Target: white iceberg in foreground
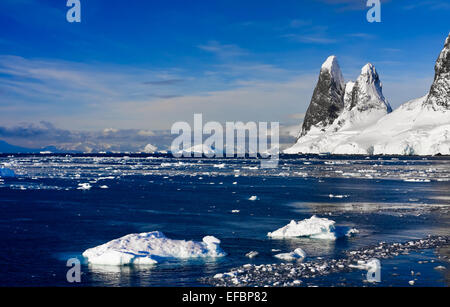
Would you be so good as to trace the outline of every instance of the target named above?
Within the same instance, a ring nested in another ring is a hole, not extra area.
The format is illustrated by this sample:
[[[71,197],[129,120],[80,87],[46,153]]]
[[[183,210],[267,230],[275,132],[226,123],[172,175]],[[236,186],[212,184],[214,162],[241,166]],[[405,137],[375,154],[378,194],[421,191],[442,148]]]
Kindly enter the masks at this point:
[[[284,253],[276,254],[274,257],[287,261],[302,260],[306,257],[306,253],[300,248],[298,248],[293,251],[293,252],[288,253]]]
[[[140,265],[156,264],[162,260],[214,257],[222,257],[226,255],[219,246],[220,240],[212,236],[208,236],[204,237],[202,242],[179,240],[173,240],[166,237],[162,232],[155,231],[153,232],[127,235],[104,244],[87,250],[82,254],[90,264],[107,265],[129,265],[133,264]]]
[[[287,225],[273,232],[269,232],[267,236],[274,238],[304,237],[308,237],[316,239],[322,239],[335,240],[339,238],[352,235],[358,232],[356,229],[352,229],[349,227],[339,226],[335,226],[335,221],[330,220],[325,218],[319,218],[314,215],[309,219],[302,220],[297,222],[293,220]]]

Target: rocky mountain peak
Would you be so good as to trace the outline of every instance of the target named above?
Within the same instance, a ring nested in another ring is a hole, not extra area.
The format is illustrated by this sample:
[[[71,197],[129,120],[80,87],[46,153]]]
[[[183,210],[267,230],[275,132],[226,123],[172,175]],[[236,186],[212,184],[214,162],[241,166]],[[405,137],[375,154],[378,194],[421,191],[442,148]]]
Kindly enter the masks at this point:
[[[382,92],[382,84],[379,77],[374,65],[370,63],[368,63],[361,69],[361,73],[357,80],[352,88],[351,99],[349,109],[357,108],[361,112],[371,109],[380,109],[384,110],[388,113],[392,112],[392,108],[386,100]]]
[[[344,106],[343,98],[344,94],[344,79],[336,57],[337,56],[329,56],[320,69],[319,79],[314,91],[310,104],[306,113],[301,132],[299,137],[306,135],[310,130],[312,126],[325,127],[333,123],[335,119],[339,116]]]
[[[331,75],[332,79],[344,87],[344,79],[339,65],[336,56],[333,55],[328,57],[326,61],[322,64],[321,69],[321,73],[325,73],[327,72]]]
[[[435,77],[432,85],[427,99],[423,105],[430,106],[435,109],[439,109],[450,110],[450,33],[445,42],[444,47],[439,56],[436,62],[435,69]]]

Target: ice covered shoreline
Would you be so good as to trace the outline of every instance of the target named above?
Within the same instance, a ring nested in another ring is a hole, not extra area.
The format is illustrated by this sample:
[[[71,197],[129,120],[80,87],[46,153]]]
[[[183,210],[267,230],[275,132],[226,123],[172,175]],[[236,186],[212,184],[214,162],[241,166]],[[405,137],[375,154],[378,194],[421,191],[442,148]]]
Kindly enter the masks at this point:
[[[332,274],[350,272],[356,269],[365,269],[370,260],[374,258],[379,259],[388,259],[412,252],[428,249],[435,249],[450,244],[450,236],[429,236],[423,239],[413,240],[401,243],[388,243],[381,242],[377,245],[346,252],[342,258],[334,259],[320,259],[312,261],[298,263],[265,264],[259,265],[247,264],[233,269],[229,272],[219,274],[199,280],[203,283],[220,287],[228,286],[235,287],[251,287],[255,286],[259,287],[270,286],[299,286],[309,279]]]

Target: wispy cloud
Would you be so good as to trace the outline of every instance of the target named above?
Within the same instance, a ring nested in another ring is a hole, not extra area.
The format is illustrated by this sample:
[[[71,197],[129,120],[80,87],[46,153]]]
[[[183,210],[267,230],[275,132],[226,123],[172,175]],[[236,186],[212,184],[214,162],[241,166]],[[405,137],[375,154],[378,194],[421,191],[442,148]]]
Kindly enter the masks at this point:
[[[348,11],[363,10],[367,9],[367,1],[365,0],[315,0],[315,1],[335,6],[337,9],[337,11],[343,12]],[[381,3],[386,3],[392,1],[390,0],[381,0]]]
[[[446,10],[450,9],[450,4],[448,1],[434,0],[428,0],[426,1],[416,1],[413,3],[409,3],[402,8],[405,10],[425,9],[434,10]]]
[[[367,33],[351,33],[346,36],[350,37],[366,39],[372,39],[376,37],[375,35]]]
[[[154,81],[149,81],[143,82],[143,84],[150,85],[156,85],[154,86],[163,85],[174,85],[182,83],[186,81],[187,80],[181,79],[170,79],[166,80]]]
[[[239,57],[244,56],[250,54],[245,50],[234,44],[223,44],[217,41],[210,41],[206,44],[200,45],[197,47],[200,49],[214,54],[221,58],[226,58]]]
[[[284,37],[290,40],[297,42],[312,44],[333,44],[338,42],[338,40],[333,38],[330,38],[321,34],[310,35],[294,34],[286,34],[281,37]]]
[[[125,129],[106,128],[102,130],[88,131],[70,130],[57,128],[51,123],[43,121],[36,124],[30,123],[24,123],[9,127],[0,126],[0,139],[5,140],[17,146],[21,146],[31,148],[41,148],[49,146],[55,146],[58,150],[88,152],[111,151],[142,151],[147,144],[154,144],[161,149],[167,149],[170,145],[173,137],[168,130],[159,130],[155,131],[149,130]]]

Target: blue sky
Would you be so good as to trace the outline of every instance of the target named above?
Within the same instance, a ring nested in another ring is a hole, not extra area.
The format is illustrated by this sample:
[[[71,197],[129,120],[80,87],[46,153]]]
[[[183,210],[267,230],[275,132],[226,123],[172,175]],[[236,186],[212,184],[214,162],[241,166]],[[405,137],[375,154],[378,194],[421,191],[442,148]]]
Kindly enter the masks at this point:
[[[313,1],[285,0],[281,1],[263,0],[198,0],[118,1],[82,0],[82,23],[66,22],[66,0],[1,0],[0,5],[0,126],[4,129],[26,125],[31,127],[43,121],[61,129],[85,131],[98,131],[106,128],[148,130],[169,129],[176,120],[191,121],[194,113],[203,113],[205,120],[228,121],[277,121],[292,125],[299,122],[308,105],[322,62],[331,54],[337,55],[346,80],[355,80],[364,64],[371,62],[376,66],[384,86],[384,94],[395,108],[407,100],[426,94],[434,76],[434,63],[449,32],[450,3],[445,0],[430,0],[418,1],[400,0],[382,1],[382,23],[367,23],[365,0],[319,0]]]

